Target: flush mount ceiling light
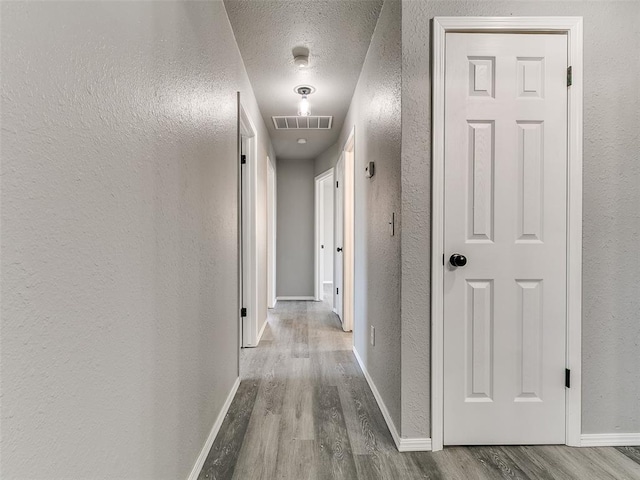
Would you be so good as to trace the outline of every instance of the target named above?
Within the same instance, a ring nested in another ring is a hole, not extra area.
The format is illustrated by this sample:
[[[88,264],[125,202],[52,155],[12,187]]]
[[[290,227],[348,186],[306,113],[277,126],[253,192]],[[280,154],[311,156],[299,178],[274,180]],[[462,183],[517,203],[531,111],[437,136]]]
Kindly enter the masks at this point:
[[[294,64],[300,68],[301,69],[308,67],[309,63],[309,57],[306,55],[299,55],[294,57]]]
[[[316,90],[312,87],[307,85],[303,85],[295,88],[294,90],[297,94],[301,95],[301,99],[299,103],[298,110],[298,116],[308,116],[311,114],[310,107],[308,99],[308,95],[312,94]]]
[[[298,140],[297,138],[297,143],[300,144],[305,144],[307,143],[307,139],[303,138],[299,138]]]
[[[298,46],[293,48],[292,52],[294,59],[294,64],[301,70],[306,69],[309,65],[309,48],[302,46]]]

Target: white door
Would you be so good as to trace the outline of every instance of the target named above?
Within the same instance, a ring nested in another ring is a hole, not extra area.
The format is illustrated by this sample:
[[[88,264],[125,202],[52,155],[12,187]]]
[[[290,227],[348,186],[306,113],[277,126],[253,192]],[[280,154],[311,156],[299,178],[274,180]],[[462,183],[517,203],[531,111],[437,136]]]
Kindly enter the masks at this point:
[[[444,443],[450,445],[479,444],[565,444],[565,417],[567,165],[567,35],[448,33],[446,38],[445,131],[445,196],[444,401]],[[453,253],[466,257],[467,265],[455,267],[449,262]]]
[[[334,308],[341,321],[343,321],[343,302],[344,268],[344,257],[343,253],[344,241],[344,184],[345,174],[344,155],[341,155],[337,163],[335,173],[335,200],[334,205],[335,211],[334,220],[335,218],[334,239],[335,252],[334,259]]]
[[[241,266],[242,264],[240,283],[241,281],[241,308],[246,308],[249,296],[249,272],[247,259],[249,247],[249,237],[248,233],[249,229],[248,212],[248,193],[249,187],[246,163],[241,163],[241,203],[240,210],[242,230],[241,231]],[[248,327],[246,324],[247,317],[241,317],[241,347],[245,346],[245,340]],[[247,150],[247,140],[245,136],[241,136],[241,141],[240,145],[241,151],[241,156],[244,160]]]

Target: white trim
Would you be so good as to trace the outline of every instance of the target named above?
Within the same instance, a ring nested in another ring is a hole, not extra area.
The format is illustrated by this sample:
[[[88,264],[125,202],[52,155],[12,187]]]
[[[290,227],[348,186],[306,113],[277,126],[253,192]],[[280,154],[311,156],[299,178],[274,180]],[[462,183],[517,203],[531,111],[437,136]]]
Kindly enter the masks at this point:
[[[315,297],[313,296],[278,296],[276,301],[315,301]]]
[[[234,398],[240,384],[240,378],[237,377],[223,405],[221,410],[216,419],[201,451],[188,477],[188,480],[197,480],[208,455],[218,433],[221,427],[225,417]]]
[[[581,434],[581,447],[594,447],[617,446],[640,446],[640,433],[609,433],[605,434]]]
[[[276,268],[277,220],[277,171],[271,159],[267,155],[267,298],[267,308],[275,308],[276,302]]]
[[[400,436],[385,404],[365,366],[364,363],[359,355],[355,346],[353,346],[352,351],[363,373],[381,411],[396,446],[399,452],[406,452],[427,451],[431,451],[431,438],[404,438]]]
[[[322,256],[322,252],[320,247],[324,231],[324,195],[323,182],[334,177],[334,167],[316,176],[314,182],[314,194],[315,196],[314,215],[314,283],[315,301],[322,301],[323,297],[323,293],[322,289],[324,274],[324,262]]]
[[[431,313],[432,327],[431,404],[432,446],[434,451],[443,449],[443,328],[444,316],[443,301],[444,297],[442,256],[444,252],[444,123],[445,52],[446,33],[460,31],[476,33],[487,32],[544,32],[565,33],[568,37],[568,64],[572,66],[573,84],[568,90],[568,158],[567,303],[567,368],[571,368],[571,388],[567,390],[566,403],[566,445],[581,446],[581,286],[582,254],[582,144],[583,114],[582,108],[583,58],[583,17],[435,17],[433,23],[433,87],[432,190]]]
[[[323,281],[323,285],[333,284],[334,283],[330,280],[326,281]]]
[[[258,334],[257,342],[256,347],[259,343],[262,337],[268,323],[268,319],[265,319],[263,324]]]
[[[431,438],[406,438],[400,437],[400,445],[397,446],[399,452],[419,452],[432,451],[432,447]]]

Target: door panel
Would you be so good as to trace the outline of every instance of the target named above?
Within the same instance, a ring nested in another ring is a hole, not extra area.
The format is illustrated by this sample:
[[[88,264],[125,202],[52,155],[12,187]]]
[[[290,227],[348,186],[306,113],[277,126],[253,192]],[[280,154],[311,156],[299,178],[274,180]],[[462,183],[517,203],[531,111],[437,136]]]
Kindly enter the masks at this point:
[[[345,205],[344,200],[345,171],[344,156],[341,156],[337,163],[335,173],[336,186],[335,191],[335,201],[334,203],[335,213],[334,217],[335,221],[334,237],[335,236],[334,244],[336,251],[334,258],[334,280],[335,310],[341,321],[343,321],[344,271],[344,257],[343,253],[344,241],[344,213]]]
[[[567,40],[566,35],[449,33],[446,40],[445,133],[445,191],[444,406],[444,444],[530,444],[565,443],[566,266],[567,96],[566,78]],[[454,252],[467,256],[468,264],[454,268],[447,260]]]
[[[250,296],[249,292],[250,272],[248,259],[249,247],[249,213],[248,209],[249,203],[248,192],[250,187],[248,179],[246,164],[241,164],[241,203],[240,210],[242,230],[241,231],[241,262],[242,266],[241,273],[241,304],[242,308],[247,308],[248,303]],[[249,330],[248,317],[241,317],[241,347],[247,347],[247,338]],[[247,138],[241,135],[241,155],[245,155],[248,151],[247,144]]]

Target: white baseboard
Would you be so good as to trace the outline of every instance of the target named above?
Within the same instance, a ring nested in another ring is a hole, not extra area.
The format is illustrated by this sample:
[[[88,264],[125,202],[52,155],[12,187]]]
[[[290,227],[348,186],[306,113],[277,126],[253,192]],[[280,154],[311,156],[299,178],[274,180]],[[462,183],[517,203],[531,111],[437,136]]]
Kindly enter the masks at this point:
[[[316,297],[312,296],[278,296],[276,301],[314,301]]]
[[[431,438],[404,438],[400,437],[400,444],[398,447],[399,452],[415,452],[432,451],[432,445]]]
[[[581,434],[581,447],[621,446],[640,446],[640,433],[609,433],[605,434]]]
[[[266,318],[258,334],[256,345],[256,347],[259,343],[261,339],[267,325],[268,321]]]
[[[187,480],[197,480],[211,448],[224,420],[230,406],[234,398],[240,384],[240,378],[238,377],[235,382],[225,401],[219,414],[215,421],[202,449],[190,474]]]
[[[399,452],[431,451],[432,447],[431,438],[402,438],[399,434],[384,402],[376,387],[354,345],[353,352],[355,357],[363,372],[369,386],[383,415],[393,439]]]

